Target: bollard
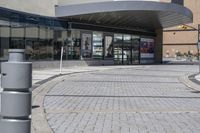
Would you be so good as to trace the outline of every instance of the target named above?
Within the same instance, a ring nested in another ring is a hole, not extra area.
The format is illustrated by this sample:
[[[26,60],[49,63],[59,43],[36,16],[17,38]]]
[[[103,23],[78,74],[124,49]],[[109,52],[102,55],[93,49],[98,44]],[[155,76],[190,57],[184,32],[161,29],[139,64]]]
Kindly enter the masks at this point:
[[[25,59],[24,54],[25,50],[21,49],[13,49],[9,50],[9,58],[8,62],[5,62],[1,64],[2,75],[1,82],[1,86],[3,89],[1,100],[1,113],[2,117],[0,121],[0,132],[5,133],[31,133],[31,118],[30,118],[32,106],[32,94],[30,90],[28,89],[32,87],[32,63],[30,62],[25,62]]]

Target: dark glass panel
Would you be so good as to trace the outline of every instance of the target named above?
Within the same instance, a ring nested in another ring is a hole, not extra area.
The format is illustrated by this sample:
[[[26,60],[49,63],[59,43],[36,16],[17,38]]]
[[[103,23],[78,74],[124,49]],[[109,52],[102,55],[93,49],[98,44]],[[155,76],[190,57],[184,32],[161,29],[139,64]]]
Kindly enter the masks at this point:
[[[53,30],[52,30],[48,27],[40,27],[39,30],[40,31],[39,34],[39,42],[40,48],[39,46],[40,59],[43,60],[51,60],[53,55],[53,45],[52,41],[53,37]]]
[[[139,57],[140,51],[139,53],[140,47],[139,49],[140,45],[139,47],[140,43],[140,37],[138,36],[132,36],[132,64],[139,64]]]
[[[60,60],[61,52],[61,47],[64,46],[63,56],[63,60],[66,60],[67,54],[66,55],[67,51],[66,53],[67,49],[66,41],[67,39],[67,31],[65,29],[59,28],[61,29],[57,28],[59,29],[54,29],[54,36],[53,34],[54,40],[54,50],[53,48],[54,54],[54,60]]]
[[[39,60],[40,58],[39,43],[38,39],[28,39],[27,37],[26,44],[26,58],[29,60]]]
[[[26,53],[25,51],[27,60],[38,60],[40,59],[39,52],[39,47],[38,49],[39,43],[39,29],[38,25],[28,24],[27,23],[25,30],[25,39]]]
[[[121,34],[114,34],[114,60],[115,64],[122,64],[123,58],[123,52],[122,54],[123,50],[122,52],[123,48],[123,35]]]
[[[184,5],[184,0],[172,0],[172,3],[183,5]]]
[[[0,61],[5,60],[9,59],[8,58],[8,53],[10,38],[9,40],[10,36],[10,27],[6,26],[10,23],[8,22],[4,22],[4,24],[2,23],[0,23]]]
[[[96,59],[102,59],[103,57],[103,34],[100,32],[93,32],[93,58]]]
[[[113,58],[113,36],[106,35],[104,38],[104,57],[107,58]]]
[[[131,37],[131,35],[129,35],[125,34],[123,37],[123,64],[128,64],[126,65],[132,64],[131,56],[132,52],[131,49],[132,51]]]
[[[74,60],[80,59],[80,48],[81,50],[80,45],[81,47],[80,31],[78,30],[71,30],[73,31],[68,31],[68,38],[69,38],[67,43],[68,49],[67,53],[69,61],[71,59],[76,59]]]
[[[82,57],[85,58],[91,58],[92,56],[92,34],[88,32],[89,33],[86,32],[84,33],[82,33],[82,43],[81,41],[82,49],[81,47],[82,53]]]
[[[25,25],[21,23],[13,22],[11,22],[11,41],[10,48],[13,49],[24,49],[25,47]]]

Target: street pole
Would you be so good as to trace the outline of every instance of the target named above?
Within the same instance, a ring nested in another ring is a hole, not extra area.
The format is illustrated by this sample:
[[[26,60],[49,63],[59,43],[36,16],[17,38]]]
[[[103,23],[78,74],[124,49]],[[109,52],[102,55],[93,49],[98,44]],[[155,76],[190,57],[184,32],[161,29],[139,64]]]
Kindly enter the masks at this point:
[[[199,65],[199,74],[200,72],[200,56],[199,58],[200,54],[199,52],[200,48],[200,24],[198,24],[198,43],[197,41],[198,49],[198,53]]]
[[[62,67],[63,57],[63,53],[64,49],[62,44],[61,51],[60,64],[60,76],[62,73]]]

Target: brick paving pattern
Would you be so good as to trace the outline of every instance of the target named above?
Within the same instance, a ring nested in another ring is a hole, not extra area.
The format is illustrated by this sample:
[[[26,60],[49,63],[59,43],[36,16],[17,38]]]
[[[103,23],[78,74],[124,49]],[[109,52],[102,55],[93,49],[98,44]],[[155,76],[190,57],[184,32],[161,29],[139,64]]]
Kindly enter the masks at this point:
[[[200,93],[190,89],[181,83],[178,79],[181,76],[188,73],[195,72],[198,67],[190,66],[159,65],[157,66],[147,66],[134,68],[106,70],[103,71],[71,75],[51,89],[45,97],[44,104],[48,122],[55,133],[200,133]]]

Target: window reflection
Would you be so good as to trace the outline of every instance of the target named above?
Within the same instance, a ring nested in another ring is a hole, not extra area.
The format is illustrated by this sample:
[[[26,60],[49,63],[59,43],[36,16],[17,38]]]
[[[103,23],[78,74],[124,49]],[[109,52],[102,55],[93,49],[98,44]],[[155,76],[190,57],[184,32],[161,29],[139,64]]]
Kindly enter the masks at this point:
[[[25,50],[27,60],[38,60],[40,59],[39,54],[39,47],[38,49],[39,43],[39,39],[38,41],[39,35],[39,27],[36,25],[26,25],[25,32],[25,40],[26,52]]]
[[[24,24],[16,23],[11,23],[11,41],[10,48],[13,49],[24,49],[25,47],[25,39],[24,41],[25,35],[25,26]]]
[[[85,58],[91,58],[92,54],[92,35],[89,33],[82,33],[82,44],[81,42],[82,46],[82,57]]]
[[[8,58],[8,52],[10,41],[9,37],[10,39],[10,27],[6,25],[3,25],[3,23],[1,23],[0,28],[0,61],[3,60],[7,60]],[[6,23],[5,21],[4,23]]]
[[[104,45],[104,49],[105,53],[104,51],[104,57],[107,58],[112,58],[113,56],[113,37],[111,36],[105,36],[104,40],[105,38]]]
[[[98,59],[102,59],[103,55],[103,43],[102,40],[103,42],[103,37],[102,33],[98,32],[93,32],[93,58]]]
[[[132,36],[132,63],[135,64],[139,64],[139,57],[140,59],[139,55],[140,51],[139,53],[140,47],[139,49],[140,45],[139,47],[140,43],[140,37],[138,36]]]
[[[122,50],[123,46],[123,35],[121,34],[114,34],[114,60],[115,64],[122,64],[123,55],[122,52],[123,48]]]
[[[59,29],[54,29],[54,45],[53,49],[54,53],[53,51],[54,56],[54,60],[60,60],[61,52],[61,48],[63,45],[64,49],[63,56],[63,60],[66,60],[67,54],[67,46],[66,42],[67,38],[67,31],[63,29],[61,29],[57,28]]]
[[[51,29],[47,27],[40,27],[39,38],[39,52],[40,56],[39,54],[41,60],[46,59],[46,60],[50,60],[52,59],[53,49],[53,44],[51,40],[53,39]]]
[[[73,31],[68,31],[69,35],[68,38],[69,36],[68,43],[68,59],[80,59],[80,55],[81,51],[80,53],[81,47],[80,48],[81,44],[80,31],[78,30],[71,30]]]
[[[132,64],[131,56],[132,52],[131,54],[132,47],[131,40],[131,35],[129,35],[125,34],[123,37],[123,64],[128,64],[126,65]]]

